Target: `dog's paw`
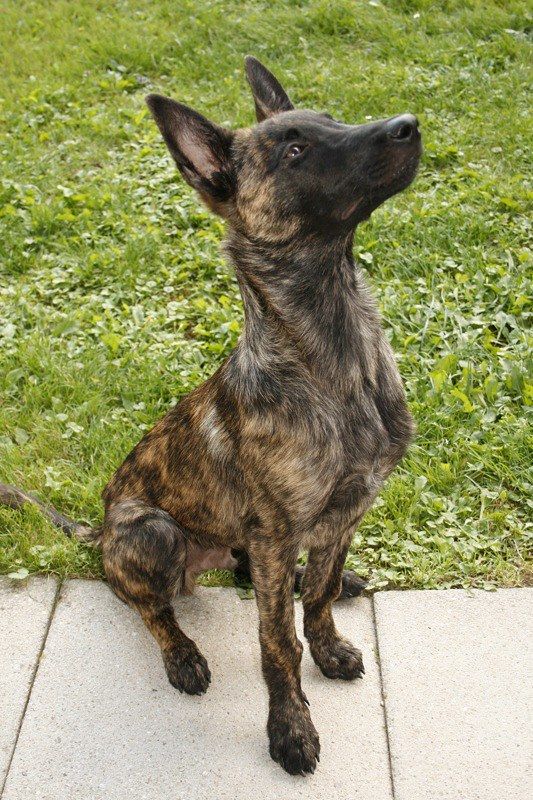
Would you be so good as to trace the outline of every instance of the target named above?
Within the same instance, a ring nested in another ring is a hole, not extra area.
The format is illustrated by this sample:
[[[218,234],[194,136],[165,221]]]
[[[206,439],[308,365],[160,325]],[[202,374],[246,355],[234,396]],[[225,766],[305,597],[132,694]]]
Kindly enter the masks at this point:
[[[315,771],[320,751],[320,744],[318,734],[312,722],[307,706],[302,703],[271,707],[268,724],[269,747],[271,757],[277,762],[291,775],[304,775]]]
[[[350,570],[344,570],[342,576],[342,581],[341,592],[338,599],[342,599],[356,597],[360,595],[368,585],[366,581],[359,576],[354,572]]]
[[[315,662],[325,676],[332,679],[339,678],[345,680],[351,680],[362,677],[365,671],[361,652],[348,641],[340,637],[334,637],[318,644],[310,642],[311,653]]]
[[[197,649],[174,648],[163,653],[163,660],[170,683],[181,692],[196,695],[203,694],[207,689],[211,679],[211,674],[206,660]]]

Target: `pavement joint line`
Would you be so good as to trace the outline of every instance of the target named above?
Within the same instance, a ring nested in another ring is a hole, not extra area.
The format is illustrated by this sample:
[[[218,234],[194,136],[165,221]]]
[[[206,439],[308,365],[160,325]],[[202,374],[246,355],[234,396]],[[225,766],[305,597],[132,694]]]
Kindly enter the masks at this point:
[[[382,711],[389,767],[389,773],[392,799],[395,800],[396,796],[394,778],[391,748],[388,719],[386,702],[384,678],[382,667],[381,657],[379,643],[379,637],[376,613],[375,604],[375,592],[371,597],[372,619],[374,630],[376,646],[376,657],[378,669],[380,688]]]
[[[18,743],[25,717],[27,709],[29,705],[34,684],[40,664],[41,659],[44,651],[50,628],[53,620],[63,584],[63,580],[58,580],[51,609],[34,666],[31,676],[29,688],[17,728],[15,739],[8,761],[4,779],[0,788],[0,800],[3,796]]]

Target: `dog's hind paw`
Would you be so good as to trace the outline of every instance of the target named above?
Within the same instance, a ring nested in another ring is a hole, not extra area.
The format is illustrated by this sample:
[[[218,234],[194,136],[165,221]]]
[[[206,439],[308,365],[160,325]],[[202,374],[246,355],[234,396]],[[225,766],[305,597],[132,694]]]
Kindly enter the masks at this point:
[[[208,688],[211,678],[211,674],[206,660],[197,649],[186,649],[177,647],[163,653],[163,660],[170,683],[181,692],[185,692],[192,695],[203,694]]]
[[[366,581],[351,570],[344,570],[342,576],[342,583],[341,592],[338,599],[350,598],[359,596],[368,585]]]

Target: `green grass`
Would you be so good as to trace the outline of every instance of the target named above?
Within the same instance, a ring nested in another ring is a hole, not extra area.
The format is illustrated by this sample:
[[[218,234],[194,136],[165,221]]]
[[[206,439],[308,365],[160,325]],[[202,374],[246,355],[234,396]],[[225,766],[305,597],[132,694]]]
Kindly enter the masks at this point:
[[[223,224],[208,214],[178,177],[142,100],[149,89],[169,94],[222,122],[240,127],[252,122],[252,104],[243,75],[243,55],[252,52],[279,75],[296,104],[327,111],[353,123],[412,110],[420,117],[426,147],[421,173],[412,190],[386,204],[357,233],[356,252],[367,270],[397,356],[418,427],[418,439],[357,532],[348,562],[378,586],[431,587],[516,585],[526,581],[531,527],[531,440],[525,416],[532,399],[526,331],[531,297],[527,173],[532,161],[527,88],[531,82],[528,3],[508,0],[430,2],[426,0],[221,2],[217,0],[90,2],[4,0],[0,36],[3,65],[0,92],[0,480],[25,486],[72,516],[96,522],[101,518],[100,490],[132,446],[168,407],[210,375],[236,342],[243,317],[236,284],[220,253]],[[19,511],[0,510],[0,570],[25,575],[25,570],[89,576],[101,575],[99,553],[67,540],[32,509]]]

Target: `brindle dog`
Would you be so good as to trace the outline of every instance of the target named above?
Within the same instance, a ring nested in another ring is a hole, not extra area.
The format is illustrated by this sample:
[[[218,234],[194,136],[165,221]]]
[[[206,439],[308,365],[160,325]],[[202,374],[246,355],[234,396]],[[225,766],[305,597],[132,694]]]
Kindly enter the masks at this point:
[[[207,689],[211,676],[205,658],[178,625],[171,602],[178,591],[191,589],[195,574],[207,568],[249,564],[258,605],[262,666],[270,697],[268,728],[271,756],[291,774],[313,772],[319,757],[319,741],[300,682],[301,644],[295,633],[293,595],[296,561],[302,549],[309,552],[301,589],[305,632],[313,658],[326,677],[352,680],[364,672],[361,652],[336,631],[331,606],[340,593],[357,594],[365,584],[343,568],[353,532],[391,471],[404,454],[414,431],[396,364],[362,275],[352,257],[353,230],[385,200],[408,186],[415,176],[422,149],[417,120],[410,114],[354,127],[310,110],[296,110],[276,78],[254,58],[248,57],[245,70],[254,96],[258,125],[234,132],[220,127],[188,107],[156,94],[146,100],[181,174],[208,206],[228,222],[226,249],[234,265],[244,304],[246,323],[238,345],[214,375],[170,411],[136,446],[104,490],[105,521],[97,532],[72,523],[52,509],[45,512],[69,533],[99,541],[108,582],[119,597],[137,610],[160,646],[169,681],[181,691],[199,695]],[[12,505],[35,499],[10,486],[1,488],[0,497]]]

